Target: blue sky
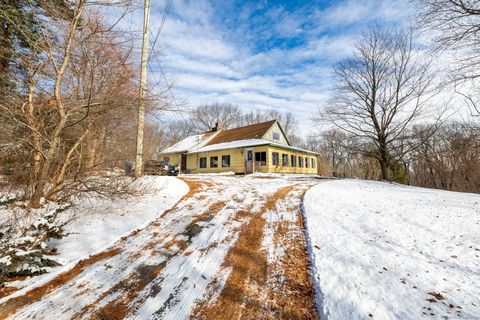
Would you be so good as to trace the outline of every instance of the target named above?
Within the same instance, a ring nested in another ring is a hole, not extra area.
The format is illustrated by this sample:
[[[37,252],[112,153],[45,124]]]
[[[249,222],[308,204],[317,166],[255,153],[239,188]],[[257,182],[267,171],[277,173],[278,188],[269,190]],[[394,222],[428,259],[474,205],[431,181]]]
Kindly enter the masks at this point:
[[[300,121],[308,122],[309,116],[324,105],[329,96],[329,87],[331,83],[331,71],[335,62],[349,55],[358,36],[371,23],[378,22],[388,25],[407,23],[412,10],[408,0],[283,1],[239,1],[175,0],[156,46],[162,54],[151,62],[152,78],[159,77],[155,72],[161,67],[168,80],[175,82],[173,92],[176,98],[191,107],[212,102],[228,102],[237,105],[246,111],[254,109],[274,109],[293,112]],[[151,22],[153,32],[158,28],[166,1],[152,1]]]

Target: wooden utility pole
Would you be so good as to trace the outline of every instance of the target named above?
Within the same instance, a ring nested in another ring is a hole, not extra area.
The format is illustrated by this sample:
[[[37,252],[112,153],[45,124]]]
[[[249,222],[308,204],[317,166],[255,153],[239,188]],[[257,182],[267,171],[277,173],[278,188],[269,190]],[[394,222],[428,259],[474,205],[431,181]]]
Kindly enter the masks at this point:
[[[140,85],[139,104],[138,108],[137,127],[136,149],[135,172],[135,176],[138,177],[142,175],[143,153],[143,139],[144,131],[145,95],[147,88],[147,73],[148,51],[149,18],[150,12],[150,0],[144,0],[144,14],[143,37],[142,47],[141,64]]]

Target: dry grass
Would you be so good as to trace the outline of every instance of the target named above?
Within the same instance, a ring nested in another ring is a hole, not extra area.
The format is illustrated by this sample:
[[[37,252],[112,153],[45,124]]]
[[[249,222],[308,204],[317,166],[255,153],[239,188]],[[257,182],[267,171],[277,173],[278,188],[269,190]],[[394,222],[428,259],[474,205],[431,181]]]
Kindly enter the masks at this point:
[[[233,269],[217,300],[213,302],[206,300],[198,305],[192,314],[192,319],[317,319],[314,300],[314,291],[308,271],[308,259],[305,247],[305,241],[302,237],[301,220],[295,227],[301,230],[297,233],[299,237],[290,237],[291,241],[290,245],[295,249],[290,257],[283,261],[281,266],[286,279],[282,282],[268,283],[268,279],[271,267],[267,261],[267,254],[262,248],[263,235],[266,222],[262,215],[267,211],[275,210],[276,203],[283,200],[294,189],[294,185],[280,189],[267,199],[262,209],[251,218],[247,225],[243,227],[235,246],[230,249],[222,267]],[[282,235],[277,235],[277,239],[282,239]],[[299,244],[293,242],[299,240]]]
[[[86,268],[106,259],[117,255],[122,250],[119,248],[113,248],[113,249],[96,254],[86,259],[80,261],[70,270],[59,275],[45,284],[29,291],[25,294],[11,299],[0,305],[0,319],[4,319],[15,312],[20,308],[28,304],[41,300],[44,296],[60,286],[70,281],[83,272]]]

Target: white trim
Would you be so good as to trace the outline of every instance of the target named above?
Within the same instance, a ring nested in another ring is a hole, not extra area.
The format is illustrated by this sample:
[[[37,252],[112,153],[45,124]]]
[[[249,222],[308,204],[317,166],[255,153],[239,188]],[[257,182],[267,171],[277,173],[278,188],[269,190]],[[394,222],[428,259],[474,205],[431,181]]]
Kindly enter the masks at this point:
[[[282,144],[276,143],[268,140],[262,139],[246,139],[244,140],[239,140],[235,141],[216,144],[205,146],[196,150],[188,152],[190,154],[207,152],[228,149],[245,148],[264,145],[270,145],[276,147],[297,151],[312,154],[318,155],[318,153],[300,148]]]

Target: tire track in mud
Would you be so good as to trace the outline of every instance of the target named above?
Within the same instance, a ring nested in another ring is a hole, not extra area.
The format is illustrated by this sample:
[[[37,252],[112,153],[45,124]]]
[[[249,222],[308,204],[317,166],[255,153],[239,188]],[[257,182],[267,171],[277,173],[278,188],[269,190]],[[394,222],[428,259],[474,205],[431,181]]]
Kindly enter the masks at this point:
[[[123,253],[127,240],[138,236],[141,232],[160,225],[158,220],[166,216],[173,211],[178,209],[181,203],[193,197],[196,193],[208,191],[217,186],[213,183],[194,179],[181,179],[189,185],[189,192],[182,197],[177,203],[167,210],[158,218],[153,221],[144,228],[135,230],[128,235],[123,237],[108,250],[95,254],[85,259],[79,261],[73,268],[62,273],[44,284],[30,290],[24,294],[10,299],[0,305],[0,319],[5,319],[24,307],[40,300],[61,287],[67,285],[72,282],[71,286],[77,285],[78,291],[76,298],[82,295],[88,294],[89,290],[82,290],[86,283],[76,284],[74,280],[90,268],[103,262],[108,259]],[[135,281],[121,281],[113,286],[108,292],[114,292],[134,289],[138,290],[143,287],[161,271],[162,265],[154,266],[141,266],[136,269],[140,276],[134,276]],[[139,250],[141,251],[160,243],[162,239],[153,239],[155,240]],[[80,318],[81,314],[77,313],[72,318]],[[100,298],[107,298],[108,294],[102,294]],[[133,287],[128,285],[133,283],[137,284]],[[83,311],[88,311],[87,307]],[[94,302],[99,302],[98,299]]]
[[[11,299],[0,305],[0,320],[12,314],[22,317],[85,319],[163,318],[180,319],[188,318],[225,319],[231,317],[285,319],[316,319],[313,289],[308,272],[308,258],[306,254],[301,214],[290,205],[291,199],[300,199],[308,184],[296,182],[272,183],[267,187],[250,178],[207,179],[181,178],[190,186],[190,191],[173,206],[143,228],[134,231],[121,239],[109,249],[80,262],[70,270],[59,275],[47,283],[20,296]],[[289,255],[278,255],[276,263],[271,263],[271,254],[264,249],[265,230],[270,230],[274,246],[288,250]],[[291,221],[269,221],[265,214],[281,210],[293,212]],[[229,190],[232,183],[237,184]]]
[[[222,267],[232,270],[218,296],[214,297],[221,285],[212,285],[209,296],[197,305],[190,318],[195,319],[319,319],[315,301],[315,294],[311,276],[306,242],[303,231],[303,217],[298,207],[290,198],[301,199],[306,191],[311,185],[301,186],[297,185],[280,188],[275,194],[268,197],[260,212],[256,213],[247,225],[243,227],[236,244],[230,249]],[[263,246],[267,226],[272,229],[274,246],[281,246],[285,251],[276,257],[277,261],[269,261],[269,255]],[[265,214],[269,212],[276,212],[280,202],[291,212],[294,219],[290,221],[281,219],[269,226]]]

